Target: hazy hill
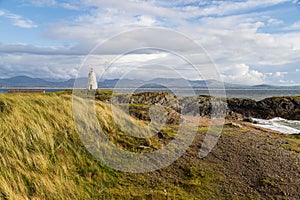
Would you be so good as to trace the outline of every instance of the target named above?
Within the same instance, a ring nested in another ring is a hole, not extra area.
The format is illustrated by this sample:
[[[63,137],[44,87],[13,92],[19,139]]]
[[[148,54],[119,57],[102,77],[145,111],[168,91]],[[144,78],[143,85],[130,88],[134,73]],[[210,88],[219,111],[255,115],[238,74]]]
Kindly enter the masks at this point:
[[[111,79],[99,80],[98,84],[100,88],[112,88],[116,87],[123,88],[138,88],[136,87],[145,88],[185,88],[183,87],[203,88],[204,89],[209,87],[212,88],[219,88],[223,86],[228,89],[300,89],[300,86],[276,86],[261,84],[263,85],[257,85],[251,86],[235,84],[227,83],[223,83],[212,79],[206,80],[188,80],[177,78],[155,78],[157,79],[147,80],[147,81],[135,79]],[[13,78],[0,79],[0,87],[4,88],[7,87],[31,87],[60,88],[73,88],[75,79],[71,79],[64,81],[56,81],[50,79],[46,80],[39,78],[34,78],[23,76],[11,77]],[[78,78],[76,84],[77,87],[86,88],[87,78]]]
[[[16,76],[18,77],[14,77],[5,79],[0,79],[0,86],[5,87],[17,86],[20,87],[24,86],[31,87],[36,87],[41,86],[39,87],[51,86],[51,82],[49,82],[39,78],[32,78],[25,76]]]
[[[74,80],[70,79],[71,80],[65,81],[53,82],[49,81],[39,78],[33,78],[26,76],[19,76],[15,77],[3,79],[0,79],[0,87],[73,87],[74,83]]]

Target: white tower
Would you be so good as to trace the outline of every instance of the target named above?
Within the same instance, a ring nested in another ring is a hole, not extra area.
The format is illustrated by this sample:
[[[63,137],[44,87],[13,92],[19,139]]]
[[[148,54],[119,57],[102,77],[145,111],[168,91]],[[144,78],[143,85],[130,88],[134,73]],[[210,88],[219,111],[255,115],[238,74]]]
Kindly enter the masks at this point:
[[[88,88],[89,90],[93,90],[98,89],[97,78],[96,80],[96,75],[91,67],[91,70],[89,74],[88,75]]]

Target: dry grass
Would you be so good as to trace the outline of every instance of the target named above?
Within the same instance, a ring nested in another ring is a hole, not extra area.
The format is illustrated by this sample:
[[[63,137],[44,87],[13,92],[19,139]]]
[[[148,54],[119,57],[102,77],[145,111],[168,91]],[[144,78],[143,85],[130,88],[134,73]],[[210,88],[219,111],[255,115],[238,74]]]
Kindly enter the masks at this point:
[[[232,199],[239,187],[232,189],[228,186],[231,182],[225,179],[226,174],[222,171],[224,167],[220,165],[225,160],[210,161],[214,156],[205,161],[197,158],[200,140],[199,138],[193,146],[185,155],[170,166],[157,171],[145,174],[134,174],[118,172],[109,168],[98,161],[87,151],[75,130],[75,126],[72,114],[72,95],[65,93],[53,93],[49,94],[0,94],[0,136],[1,140],[0,147],[0,199]],[[176,135],[177,125],[169,125],[163,128],[165,142],[155,136],[147,139],[137,139],[123,132],[116,124],[113,119],[109,104],[100,101],[96,101],[97,118],[101,127],[112,141],[122,148],[132,151],[142,151],[136,147],[142,146],[149,146],[153,150],[158,149],[166,142]],[[243,135],[243,131],[238,128],[225,126],[225,131],[237,134],[224,134],[224,138],[229,137],[240,144],[238,137]],[[200,138],[205,135],[209,121],[203,119],[200,123],[199,134]],[[130,119],[134,123],[145,126],[149,123],[130,118],[120,111],[121,118],[127,123]],[[133,127],[126,131],[139,132],[139,128]],[[101,97],[105,102],[109,93]],[[299,138],[292,138],[298,143],[292,143],[298,146]],[[264,138],[253,135],[257,141]],[[259,196],[257,192],[253,192],[254,197]],[[232,153],[233,155],[239,151],[235,149]],[[238,183],[244,188],[249,186]],[[191,122],[196,119],[188,118]]]
[[[0,197],[7,199],[54,199],[84,199],[99,195],[103,189],[102,183],[109,182],[110,177],[102,168],[101,164],[95,161],[83,147],[77,135],[74,130],[74,125],[71,114],[71,96],[67,95],[45,94],[46,95],[36,94],[14,94],[12,95],[0,95],[1,108],[0,117],[0,134],[1,138],[0,149],[1,156],[0,167]]]
[[[112,170],[99,162],[86,150],[75,130],[75,126],[72,116],[72,99],[70,94],[58,93],[50,94],[10,94],[0,95],[0,135],[1,139],[0,148],[1,157],[0,162],[0,199],[109,199],[113,198],[122,199],[126,199],[132,196],[140,196],[147,197],[148,194],[154,198],[165,197],[164,191],[156,188],[146,188],[141,185],[135,185],[137,180],[144,183],[148,181],[146,176],[123,173]],[[101,127],[106,133],[112,141],[122,148],[133,151],[142,151],[137,148],[141,145],[150,146],[152,150],[160,148],[162,144],[157,137],[154,136],[148,139],[137,139],[121,131],[112,119],[112,114],[109,104],[97,101],[96,106],[97,116]],[[126,124],[130,119],[134,123],[141,125],[147,125],[147,122],[140,121],[133,118],[126,117],[124,113],[120,112],[120,115]],[[174,187],[174,193],[180,191],[180,196],[186,196],[184,190],[173,186],[168,183],[159,183],[157,187],[168,185],[168,187]],[[173,128],[164,126],[165,136],[170,138],[174,136]],[[133,129],[127,131],[139,132],[134,126]],[[124,181],[132,178],[132,182]],[[168,195],[174,195],[171,191]],[[126,182],[126,186],[121,184]]]

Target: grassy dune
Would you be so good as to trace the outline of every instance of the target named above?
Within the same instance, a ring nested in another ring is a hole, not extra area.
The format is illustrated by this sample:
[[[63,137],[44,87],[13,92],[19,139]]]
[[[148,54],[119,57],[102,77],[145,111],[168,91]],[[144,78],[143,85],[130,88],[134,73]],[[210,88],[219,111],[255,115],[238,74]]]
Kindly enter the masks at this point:
[[[71,94],[12,94],[0,95],[0,134],[1,138],[0,149],[1,154],[0,171],[0,197],[6,199],[24,199],[28,198],[47,199],[92,199],[128,198],[132,196],[151,196],[159,198],[161,196],[165,197],[164,189],[159,190],[154,188],[150,190],[140,185],[135,185],[137,179],[144,184],[148,181],[143,176],[121,173],[110,169],[94,159],[84,147],[78,135],[74,129],[74,123],[72,118],[71,101]],[[115,126],[111,121],[111,113],[105,103],[97,102],[97,109],[102,127],[110,134],[112,140],[116,140],[120,145],[131,149],[140,145],[149,145],[150,141],[134,140],[120,132],[116,132]],[[131,183],[126,179],[132,179]],[[174,187],[175,191],[181,191]]]
[[[0,114],[0,128],[1,141],[0,148],[1,154],[0,173],[0,189],[2,197],[10,199],[41,198],[49,198],[54,197],[59,199],[68,198],[72,199],[76,198],[81,199],[90,197],[103,189],[102,185],[106,182],[110,182],[111,177],[104,167],[95,161],[82,146],[81,142],[75,132],[71,114],[71,99],[70,95],[61,95],[49,94],[50,95],[30,94],[15,95],[1,95],[0,99],[2,112]],[[90,174],[95,172],[97,175],[93,181]],[[97,184],[98,180],[101,184]]]
[[[0,146],[0,199],[204,199],[252,199],[267,198],[279,192],[280,196],[297,195],[297,178],[289,179],[300,171],[299,170],[281,177],[281,183],[277,184],[276,177],[270,176],[259,177],[249,174],[250,183],[239,172],[235,174],[229,173],[233,166],[231,158],[238,162],[236,158],[236,151],[242,160],[248,158],[249,152],[238,149],[253,148],[249,145],[242,146],[242,142],[246,144],[248,139],[260,142],[268,148],[279,147],[280,154],[291,160],[287,165],[292,166],[299,159],[299,137],[287,137],[252,129],[246,125],[242,128],[226,126],[220,140],[221,144],[213,153],[203,160],[198,159],[198,150],[207,129],[203,126],[199,128],[199,134],[190,149],[178,160],[170,166],[157,171],[145,174],[136,174],[119,172],[111,169],[98,161],[86,150],[74,128],[75,127],[72,116],[72,95],[67,93],[54,93],[50,94],[6,94],[0,95],[0,135],[1,139]],[[157,150],[165,143],[156,137],[145,140],[132,138],[121,132],[113,122],[108,104],[97,100],[96,107],[99,121],[102,127],[113,141],[122,148],[134,151],[139,151],[138,146],[147,145]],[[250,156],[250,161],[258,156],[256,162],[273,162],[264,159],[269,149],[263,150],[256,149]],[[163,129],[166,140],[171,139],[176,128],[171,125]],[[295,190],[287,189],[281,185],[289,181],[292,187],[296,187]],[[227,146],[226,140],[237,143],[231,146]],[[271,152],[268,156],[271,160],[276,157]],[[286,166],[281,166],[277,169],[283,171]],[[239,163],[245,171],[246,164]],[[267,174],[266,169],[262,169],[261,174]],[[136,120],[137,123],[145,124],[146,122]],[[272,134],[271,138],[266,136]],[[283,144],[282,141],[289,141]]]

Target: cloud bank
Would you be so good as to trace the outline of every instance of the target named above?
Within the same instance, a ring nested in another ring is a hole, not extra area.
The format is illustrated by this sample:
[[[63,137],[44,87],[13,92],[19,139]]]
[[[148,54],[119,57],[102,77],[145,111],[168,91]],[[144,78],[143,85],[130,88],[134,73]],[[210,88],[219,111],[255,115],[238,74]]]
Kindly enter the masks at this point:
[[[300,32],[299,19],[288,19],[282,14],[278,14],[278,9],[283,10],[281,13],[299,10],[298,1],[276,0],[210,1],[182,0],[169,1],[131,0],[118,1],[114,0],[86,0],[61,2],[53,0],[36,0],[24,5],[33,9],[46,8],[66,9],[76,13],[71,16],[73,20],[61,19],[49,22],[44,29],[40,29],[39,37],[51,41],[55,41],[56,45],[39,46],[32,44],[22,44],[4,43],[0,44],[0,55],[1,59],[0,68],[3,76],[9,76],[23,73],[33,76],[47,75],[52,78],[67,78],[74,77],[83,59],[95,46],[118,33],[144,27],[158,27],[169,28],[184,34],[195,41],[205,49],[218,68],[224,81],[235,83],[241,83],[256,84],[266,83],[271,84],[300,84],[297,77],[300,61]],[[158,34],[152,34],[153,40],[143,41],[135,35],[129,36],[101,49],[90,62],[90,66],[100,66],[102,72],[109,61],[117,55],[139,44],[143,46],[168,39],[167,35]],[[109,73],[108,78],[117,78],[124,69],[139,63],[138,58],[146,61],[150,53],[156,56],[155,61],[164,64],[175,66],[186,73],[187,78],[193,79],[192,73],[188,74],[188,67],[183,63],[179,63],[176,59],[172,59],[162,52],[148,52],[135,55],[125,63],[119,63],[119,69]],[[24,28],[38,28],[39,25],[30,20],[0,9],[0,16],[11,20],[12,25]],[[178,51],[186,52],[190,50],[188,45],[183,43],[179,40],[173,40],[169,45],[178,49]],[[287,71],[281,76],[276,76],[276,72],[282,72]],[[167,76],[167,70],[160,75]],[[135,78],[147,78],[141,76]],[[63,45],[68,43],[72,45]]]

